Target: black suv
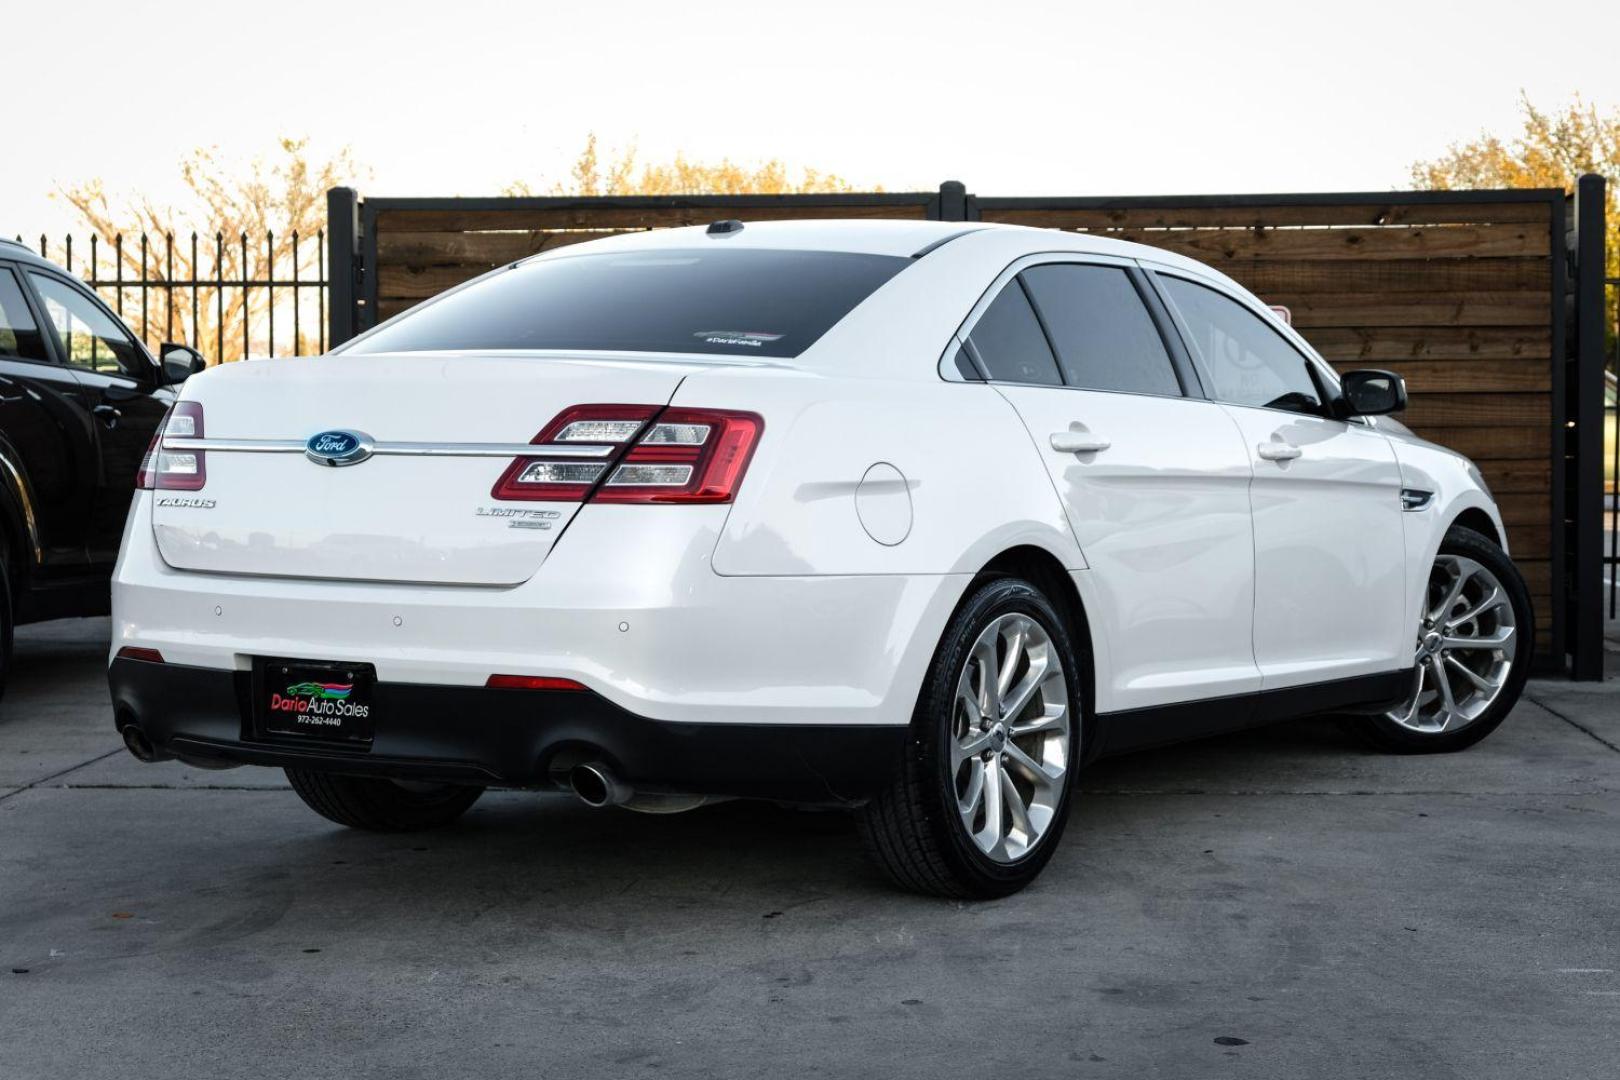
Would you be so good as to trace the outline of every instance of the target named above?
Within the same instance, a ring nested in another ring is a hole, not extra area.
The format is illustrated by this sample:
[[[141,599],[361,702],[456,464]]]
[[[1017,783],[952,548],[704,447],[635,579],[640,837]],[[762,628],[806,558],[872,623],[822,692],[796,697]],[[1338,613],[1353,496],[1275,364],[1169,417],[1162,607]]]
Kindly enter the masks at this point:
[[[72,276],[13,241],[0,241],[0,693],[4,688],[15,624],[109,611],[109,581],[142,458],[175,395],[174,387],[204,362],[192,349],[165,345],[161,364],[97,297]]]

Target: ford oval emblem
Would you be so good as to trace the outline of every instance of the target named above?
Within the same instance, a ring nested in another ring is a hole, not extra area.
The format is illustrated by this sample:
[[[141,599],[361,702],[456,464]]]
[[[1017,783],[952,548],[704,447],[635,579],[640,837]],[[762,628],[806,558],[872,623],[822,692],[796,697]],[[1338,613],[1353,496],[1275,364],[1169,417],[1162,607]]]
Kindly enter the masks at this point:
[[[373,455],[375,444],[371,436],[361,432],[345,430],[334,430],[317,433],[306,441],[305,454],[310,460],[318,464],[334,467],[348,466],[363,462]]]

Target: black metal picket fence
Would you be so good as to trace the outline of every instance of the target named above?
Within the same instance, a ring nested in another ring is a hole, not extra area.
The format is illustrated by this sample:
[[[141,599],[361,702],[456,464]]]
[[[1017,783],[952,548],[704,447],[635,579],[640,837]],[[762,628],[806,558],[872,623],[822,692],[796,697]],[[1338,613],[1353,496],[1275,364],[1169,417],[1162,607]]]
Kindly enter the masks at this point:
[[[154,352],[162,342],[181,341],[203,352],[213,363],[278,353],[278,327],[281,349],[295,356],[310,348],[323,353],[327,347],[328,282],[325,230],[319,230],[310,238],[295,232],[279,238],[275,233],[202,236],[195,232],[179,240],[172,234],[78,238],[68,235],[54,245],[46,234],[38,236],[36,250],[84,280]]]

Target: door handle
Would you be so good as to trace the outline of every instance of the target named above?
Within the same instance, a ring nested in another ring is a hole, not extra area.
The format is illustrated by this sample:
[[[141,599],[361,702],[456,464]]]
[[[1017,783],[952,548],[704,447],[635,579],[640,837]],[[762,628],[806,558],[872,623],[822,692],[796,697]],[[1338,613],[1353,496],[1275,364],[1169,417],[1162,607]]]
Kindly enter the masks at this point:
[[[115,427],[122,414],[120,410],[113,406],[103,404],[93,408],[92,413],[96,416],[109,428]]]
[[[1095,453],[1110,449],[1111,441],[1084,432],[1064,431],[1051,434],[1050,445],[1056,451],[1066,453]]]
[[[1257,448],[1257,453],[1260,458],[1270,461],[1285,461],[1297,459],[1302,456],[1302,450],[1295,446],[1280,442],[1268,442],[1260,444]]]

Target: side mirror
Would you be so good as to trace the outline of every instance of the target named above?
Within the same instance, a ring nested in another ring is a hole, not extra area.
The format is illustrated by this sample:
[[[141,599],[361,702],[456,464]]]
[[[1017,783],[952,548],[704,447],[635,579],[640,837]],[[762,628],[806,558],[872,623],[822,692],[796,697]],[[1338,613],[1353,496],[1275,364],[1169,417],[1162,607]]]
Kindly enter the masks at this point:
[[[160,362],[170,385],[177,385],[184,382],[191,375],[206,370],[208,362],[198,351],[184,344],[164,343],[159,349]]]
[[[1374,369],[1363,369],[1345,372],[1341,378],[1341,411],[1348,415],[1382,415],[1402,411],[1407,407],[1407,393],[1403,377],[1393,372]]]

